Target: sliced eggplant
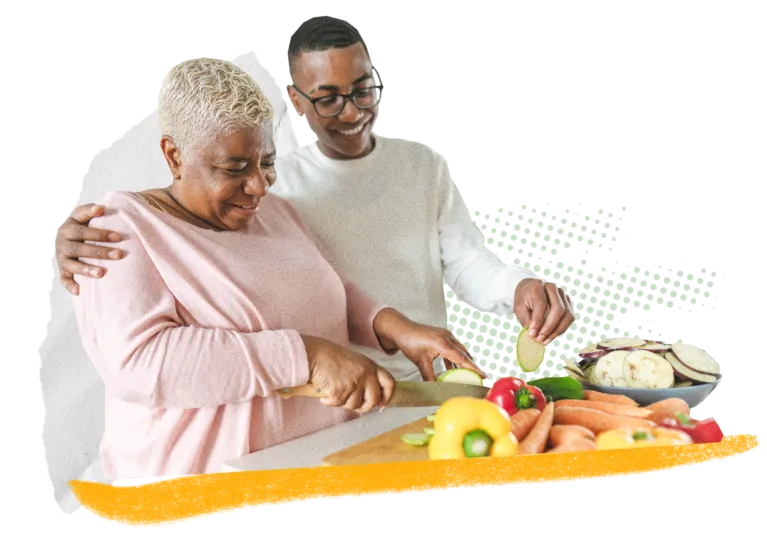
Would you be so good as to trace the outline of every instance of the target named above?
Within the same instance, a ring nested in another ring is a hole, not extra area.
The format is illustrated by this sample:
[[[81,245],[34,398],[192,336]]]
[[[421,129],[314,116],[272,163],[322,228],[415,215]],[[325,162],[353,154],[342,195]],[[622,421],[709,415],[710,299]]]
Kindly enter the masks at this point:
[[[704,383],[714,383],[718,378],[718,376],[713,376],[696,372],[680,362],[672,352],[667,352],[664,356],[665,358],[670,364],[674,370],[675,374],[683,380],[692,380],[693,382]]]
[[[583,349],[579,352],[579,356],[583,359],[597,359],[607,354],[607,350],[598,346],[598,344],[592,344]]]
[[[616,338],[612,339],[606,339],[599,342],[597,346],[601,349],[612,350],[622,350],[628,348],[638,348],[645,345],[645,340],[630,338]]]
[[[692,381],[679,381],[681,382],[677,382],[674,386],[674,388],[679,388],[690,387],[694,384],[693,383]]]
[[[694,346],[680,343],[676,343],[672,345],[672,352],[679,362],[696,372],[702,374],[706,374],[716,376],[720,374],[720,367],[713,358],[704,351]]]
[[[583,383],[588,381],[586,377],[583,375],[579,373],[573,372],[569,367],[565,367],[564,371],[571,377]]]
[[[646,344],[640,347],[635,349],[647,351],[659,354],[663,354],[671,350],[671,345],[667,344],[657,343],[659,344]]]
[[[623,365],[624,378],[631,388],[653,389],[664,388],[671,388],[674,384],[674,373],[673,368],[665,358],[657,354],[642,350],[637,350],[631,352],[625,359]]]
[[[591,366],[590,366],[586,372],[586,376],[588,381],[593,384],[596,385],[600,385],[596,379],[595,376],[596,364],[595,364]]]
[[[565,359],[565,365],[567,369],[569,369],[574,373],[578,374],[583,378],[585,379],[585,375],[581,367],[580,367],[575,363],[569,359]]]
[[[614,387],[629,387],[624,377],[623,370],[624,361],[631,352],[623,350],[616,350],[600,358],[593,371],[596,382],[600,385]]]

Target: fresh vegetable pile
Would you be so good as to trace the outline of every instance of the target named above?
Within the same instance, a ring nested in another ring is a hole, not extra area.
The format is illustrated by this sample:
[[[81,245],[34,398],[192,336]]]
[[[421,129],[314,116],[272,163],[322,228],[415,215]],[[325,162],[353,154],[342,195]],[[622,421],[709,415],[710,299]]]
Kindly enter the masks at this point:
[[[525,382],[517,378],[508,377],[497,380],[484,399],[458,397],[448,400],[428,419],[435,427],[424,428],[424,432],[402,436],[404,442],[413,446],[428,447],[430,459],[453,459],[473,457],[504,456],[657,446],[668,446],[722,441],[723,434],[713,418],[702,421],[691,420],[689,407],[683,399],[670,398],[642,407],[626,396],[584,390],[580,382],[570,377],[554,377]],[[470,370],[458,369],[448,376],[442,375],[442,381],[459,381],[463,383],[481,384],[483,380],[467,375]],[[682,347],[681,354],[690,352]]]
[[[721,378],[720,367],[712,357],[697,347],[681,343],[667,344],[661,342],[628,338],[605,339],[580,351],[581,362],[575,363],[567,360],[566,372],[572,377],[580,381],[600,386],[613,387],[654,389],[662,388],[688,387],[696,384],[713,383]]]

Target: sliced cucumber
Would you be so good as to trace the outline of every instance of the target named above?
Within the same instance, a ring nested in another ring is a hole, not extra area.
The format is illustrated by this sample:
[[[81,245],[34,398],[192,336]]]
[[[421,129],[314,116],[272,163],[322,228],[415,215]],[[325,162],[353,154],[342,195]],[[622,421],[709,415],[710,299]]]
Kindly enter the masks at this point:
[[[412,446],[424,446],[428,445],[430,438],[426,433],[409,433],[404,435],[399,438],[405,443]]]
[[[546,347],[539,343],[529,336],[527,328],[523,328],[518,335],[516,350],[517,362],[521,369],[526,372],[531,372],[537,369],[543,361]]]
[[[426,416],[426,419],[430,422],[434,422],[436,415],[437,414],[430,414]]]
[[[435,429],[431,427],[426,427],[428,428],[424,428],[424,434],[425,434],[429,437],[433,436],[435,433]]]
[[[437,382],[457,383],[471,385],[483,385],[483,381],[480,375],[473,371],[473,370],[461,368],[448,370],[437,377]]]

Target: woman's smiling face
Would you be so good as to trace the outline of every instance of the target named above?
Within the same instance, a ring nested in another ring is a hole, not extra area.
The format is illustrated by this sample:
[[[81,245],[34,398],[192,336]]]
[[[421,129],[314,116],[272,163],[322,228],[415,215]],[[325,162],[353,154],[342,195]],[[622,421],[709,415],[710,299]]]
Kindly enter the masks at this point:
[[[163,138],[161,145],[174,177],[172,195],[187,211],[217,229],[234,231],[244,228],[255,219],[258,206],[276,180],[275,162],[276,152],[272,134],[271,122],[266,122],[259,128],[242,128],[215,136],[210,142],[191,151],[182,154],[170,138]]]

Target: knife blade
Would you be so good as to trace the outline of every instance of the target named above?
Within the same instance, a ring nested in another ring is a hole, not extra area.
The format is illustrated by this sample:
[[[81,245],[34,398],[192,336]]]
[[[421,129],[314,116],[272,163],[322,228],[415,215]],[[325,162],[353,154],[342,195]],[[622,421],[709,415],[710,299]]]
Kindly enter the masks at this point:
[[[397,381],[393,394],[387,406],[394,407],[421,407],[440,406],[443,402],[455,397],[463,397],[484,398],[491,389],[485,386],[439,382],[423,382]],[[279,390],[280,397],[287,399],[296,396],[320,398],[326,397],[327,393],[316,389],[310,384]]]

